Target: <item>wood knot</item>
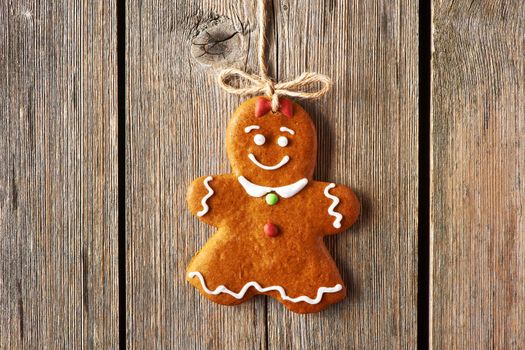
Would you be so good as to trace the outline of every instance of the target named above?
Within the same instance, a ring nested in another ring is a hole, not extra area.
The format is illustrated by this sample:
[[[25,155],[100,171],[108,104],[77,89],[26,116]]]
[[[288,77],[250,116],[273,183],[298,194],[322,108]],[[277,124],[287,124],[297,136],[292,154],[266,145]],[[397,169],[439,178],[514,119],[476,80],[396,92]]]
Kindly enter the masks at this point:
[[[210,66],[219,67],[224,67],[232,65],[232,63],[242,60],[247,53],[247,40],[245,40],[246,32],[242,25],[237,29],[230,19],[224,16],[216,16],[200,23],[194,32],[194,36],[191,42],[191,54],[199,63]]]

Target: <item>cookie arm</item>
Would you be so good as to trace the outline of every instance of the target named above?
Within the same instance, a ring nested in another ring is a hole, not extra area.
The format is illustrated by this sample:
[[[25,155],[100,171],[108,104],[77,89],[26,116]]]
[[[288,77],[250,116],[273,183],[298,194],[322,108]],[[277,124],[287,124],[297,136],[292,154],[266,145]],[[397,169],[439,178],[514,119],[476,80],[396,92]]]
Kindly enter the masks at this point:
[[[336,234],[342,232],[354,224],[358,217],[360,212],[360,204],[358,199],[354,192],[348,187],[342,185],[331,183],[319,182],[317,183],[322,193],[322,209],[323,211],[319,221],[322,226],[322,230],[324,234]]]
[[[224,216],[220,206],[216,205],[225,194],[224,189],[227,185],[229,181],[228,175],[214,175],[201,177],[193,181],[190,185],[187,194],[187,200],[188,206],[192,214],[198,217],[202,221],[213,226],[218,226],[218,225]]]

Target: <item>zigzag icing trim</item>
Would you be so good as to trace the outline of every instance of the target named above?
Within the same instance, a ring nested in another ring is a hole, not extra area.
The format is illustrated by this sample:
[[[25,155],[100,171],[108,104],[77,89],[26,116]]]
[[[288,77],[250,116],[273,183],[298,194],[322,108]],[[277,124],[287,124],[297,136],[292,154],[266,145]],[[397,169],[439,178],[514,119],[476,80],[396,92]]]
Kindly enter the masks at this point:
[[[201,217],[206,214],[209,210],[209,208],[206,202],[214,193],[213,189],[209,186],[209,182],[214,178],[212,176],[208,176],[204,181],[204,184],[208,191],[208,193],[202,198],[201,203],[203,209],[197,213],[197,216]]]
[[[288,296],[283,287],[279,286],[262,287],[261,285],[254,281],[246,283],[240,292],[236,293],[230,290],[223,285],[218,286],[215,290],[208,289],[201,273],[194,271],[196,272],[189,272],[188,275],[191,278],[198,277],[204,290],[209,294],[214,295],[218,295],[222,293],[228,294],[237,299],[242,299],[250,287],[254,287],[258,291],[262,293],[273,291],[277,291],[283,300],[290,301],[296,303],[301,302],[305,302],[309,304],[318,304],[325,293],[334,293],[342,290],[343,288],[341,284],[337,284],[333,287],[320,287],[317,292],[317,295],[315,299],[305,296],[301,296],[294,298]]]
[[[327,185],[324,190],[324,194],[325,196],[333,201],[331,205],[329,206],[328,211],[328,215],[336,217],[332,225],[336,228],[341,228],[341,222],[343,218],[342,214],[338,212],[334,211],[335,207],[339,204],[340,201],[339,198],[329,193],[329,189],[335,188],[335,183],[330,183],[332,184]]]

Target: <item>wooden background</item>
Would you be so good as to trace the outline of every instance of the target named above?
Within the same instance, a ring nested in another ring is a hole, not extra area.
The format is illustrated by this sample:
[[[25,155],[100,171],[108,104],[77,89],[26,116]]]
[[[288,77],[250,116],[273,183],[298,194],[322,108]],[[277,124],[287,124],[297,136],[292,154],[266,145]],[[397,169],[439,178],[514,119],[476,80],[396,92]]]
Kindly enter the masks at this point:
[[[393,349],[408,348],[465,349],[522,348],[525,343],[525,5],[521,0],[496,1],[432,0],[432,19],[425,1],[373,1],[275,0],[269,4],[269,58],[273,77],[288,80],[309,69],[332,76],[335,89],[320,101],[301,103],[316,121],[320,146],[316,178],[350,185],[363,202],[363,214],[355,227],[326,241],[349,287],[349,298],[320,314],[302,316],[290,313],[274,300],[259,297],[232,309],[211,304],[184,282],[184,270],[190,258],[214,231],[191,216],[184,201],[187,184],[198,176],[229,172],[224,135],[229,116],[242,99],[220,90],[214,80],[218,70],[229,65],[255,71],[256,34],[255,1],[129,0],[125,2],[7,0],[0,3],[0,348],[45,348],[222,349]]]

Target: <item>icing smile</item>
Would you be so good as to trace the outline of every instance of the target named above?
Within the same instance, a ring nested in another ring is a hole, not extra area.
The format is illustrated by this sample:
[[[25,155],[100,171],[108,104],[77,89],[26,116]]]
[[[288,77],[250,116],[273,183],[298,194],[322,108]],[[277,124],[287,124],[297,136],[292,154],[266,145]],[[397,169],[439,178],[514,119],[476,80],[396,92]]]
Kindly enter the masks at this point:
[[[287,164],[290,159],[289,155],[284,156],[279,163],[272,166],[265,165],[259,162],[252,153],[248,153],[248,158],[257,166],[265,170],[275,170],[280,168],[286,164]]]

